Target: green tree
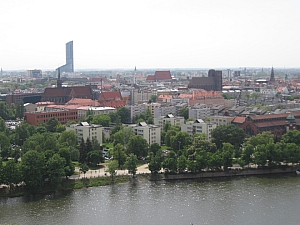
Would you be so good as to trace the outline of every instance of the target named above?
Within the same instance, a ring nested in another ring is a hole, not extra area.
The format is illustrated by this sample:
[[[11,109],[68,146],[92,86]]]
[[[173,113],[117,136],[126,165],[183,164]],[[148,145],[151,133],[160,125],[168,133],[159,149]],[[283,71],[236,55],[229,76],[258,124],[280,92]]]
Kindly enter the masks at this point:
[[[161,146],[157,143],[152,143],[150,146],[150,152],[152,152],[155,156],[156,154],[161,148]]]
[[[24,104],[22,101],[20,103],[19,101],[16,105],[16,113],[15,117],[17,118],[21,118],[20,119],[24,117],[24,113],[25,109]]]
[[[87,155],[87,162],[93,166],[95,166],[104,161],[104,158],[101,150],[92,150],[94,151],[90,151]]]
[[[4,158],[2,159],[7,159],[10,155],[10,141],[8,137],[7,137],[5,133],[1,132],[0,133],[0,155],[1,153],[0,157]]]
[[[224,143],[228,143],[232,144],[235,148],[235,149],[239,149],[244,141],[245,137],[245,133],[244,130],[232,124],[228,125],[221,125],[212,130],[212,142],[216,144],[217,148],[218,149],[222,149],[223,142]]]
[[[70,130],[62,132],[60,136],[59,137],[58,141],[61,145],[62,144],[66,143],[67,146],[70,146],[75,147],[77,144],[77,138],[76,134],[73,130]]]
[[[46,128],[48,132],[56,132],[56,127],[58,126],[59,122],[57,119],[58,118],[53,117],[49,119],[46,123]]]
[[[171,148],[172,147],[174,151],[182,150],[183,149],[187,146],[191,144],[191,142],[189,134],[187,132],[183,132],[179,131],[181,132],[177,132],[175,136],[172,136],[170,140],[171,144]]]
[[[162,167],[163,167],[166,173],[176,173],[177,171],[177,157],[175,152],[174,151],[170,151],[166,158],[165,159],[162,163]]]
[[[126,160],[126,156],[124,146],[120,144],[116,144],[118,145],[114,146],[113,151],[113,159],[117,161],[118,162],[118,166],[119,168],[123,165],[125,164]]]
[[[101,125],[105,127],[109,127],[110,123],[110,117],[107,115],[103,114],[99,114],[95,116],[94,116],[93,120],[90,122],[93,124],[97,124]]]
[[[189,108],[185,107],[187,108],[182,108],[179,112],[179,116],[185,117],[184,118],[186,121],[189,117]]]
[[[296,145],[300,145],[300,132],[297,130],[289,130],[288,132],[283,135],[282,136],[282,141],[284,141],[286,143],[295,143]]]
[[[66,160],[63,158],[58,154],[55,154],[47,161],[46,166],[46,170],[47,174],[52,186],[55,188],[59,186],[60,185],[62,181],[62,177],[66,175],[65,172],[65,168]]]
[[[161,159],[162,151],[160,150],[158,150],[154,156],[154,154],[152,151],[150,154],[150,161],[148,165],[148,167],[152,174],[153,173],[158,173],[161,169]]]
[[[87,166],[84,162],[82,165],[81,163],[80,170],[84,175],[84,178],[86,173],[89,169],[88,164]]]
[[[125,107],[122,107],[117,110],[117,114],[120,118],[121,119],[121,123],[124,123],[125,124],[130,122],[130,111],[129,109]]]
[[[63,147],[65,148],[61,148],[58,153],[60,156],[61,157],[65,160],[64,171],[65,169],[65,176],[68,177],[74,174],[75,168],[71,160],[71,153],[70,148],[69,148]]]
[[[79,150],[80,154],[79,158],[79,162],[83,164],[86,163],[87,157],[87,152],[85,143],[83,138],[82,138],[80,143]]]
[[[60,123],[56,126],[56,132],[61,133],[65,131],[66,131],[66,127]]]
[[[155,103],[157,99],[157,95],[151,95],[149,101],[149,103]]]
[[[106,172],[110,173],[111,179],[111,181],[114,181],[114,177],[115,177],[117,173],[118,163],[116,160],[112,160],[108,165],[107,163],[108,170],[107,168]]]
[[[227,171],[229,166],[230,168],[232,165],[232,161],[233,157],[234,149],[233,145],[229,143],[223,143],[222,152],[221,154],[223,162],[223,167],[224,171]]]
[[[177,162],[177,166],[178,170],[179,173],[183,173],[185,170],[187,166],[187,161],[185,156],[183,155],[182,155],[178,158]]]
[[[4,180],[3,184],[9,185],[10,189],[10,191],[13,191],[16,185],[17,185],[23,181],[21,171],[19,167],[19,164],[15,163],[15,161],[13,160],[8,160],[3,168],[3,175],[5,179]]]
[[[7,128],[6,127],[5,120],[0,117],[0,132],[6,133]]]
[[[44,163],[44,156],[43,154],[36,151],[30,150],[23,155],[21,165],[21,169],[24,182],[26,186],[24,187],[28,190],[27,191],[31,193],[35,193],[41,189],[44,183],[45,166]]]
[[[128,154],[132,153],[139,157],[146,157],[148,152],[148,145],[147,141],[140,136],[138,135],[133,135],[135,136],[131,136],[128,143],[128,146],[126,150]]]
[[[132,174],[133,178],[136,174],[137,170],[137,159],[136,155],[132,154],[130,154],[126,161],[125,166],[128,169],[128,173],[131,174]]]

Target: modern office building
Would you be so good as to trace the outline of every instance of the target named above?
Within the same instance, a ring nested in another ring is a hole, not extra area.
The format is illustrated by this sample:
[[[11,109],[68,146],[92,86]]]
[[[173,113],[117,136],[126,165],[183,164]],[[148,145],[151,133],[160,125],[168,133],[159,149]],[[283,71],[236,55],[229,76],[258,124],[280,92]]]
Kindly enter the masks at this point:
[[[65,72],[72,73],[74,72],[74,67],[73,50],[73,41],[69,41],[71,42],[66,43],[66,64],[58,68],[58,70],[59,68],[61,73]]]

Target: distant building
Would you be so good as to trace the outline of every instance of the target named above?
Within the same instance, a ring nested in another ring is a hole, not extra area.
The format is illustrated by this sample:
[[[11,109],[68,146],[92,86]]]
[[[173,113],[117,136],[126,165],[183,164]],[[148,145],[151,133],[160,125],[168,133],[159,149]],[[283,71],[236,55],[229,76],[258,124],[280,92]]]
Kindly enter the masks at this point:
[[[74,67],[73,50],[73,41],[69,41],[71,42],[66,43],[66,64],[58,68],[62,74],[64,72],[74,73]]]
[[[195,105],[189,108],[189,118],[192,119],[204,119],[208,117],[209,117],[211,112],[209,106],[208,108],[206,104],[195,104]]]
[[[100,106],[107,107],[119,108],[125,106],[126,104],[126,100],[123,100],[122,96],[120,91],[109,91],[105,92],[101,92],[98,98],[98,102],[100,103]]]
[[[168,116],[162,116],[158,118],[154,118],[154,124],[160,126],[162,130],[164,126],[168,121],[172,126],[179,126],[181,127],[184,123],[184,117],[176,117],[171,114],[166,115]]]
[[[212,70],[212,69],[208,71],[208,77],[192,77],[191,81],[189,83],[188,87],[190,88],[203,89],[207,91],[222,91],[222,71]]]
[[[210,116],[209,119],[210,117],[210,122],[214,123],[218,126],[223,125],[227,125],[231,124],[232,120],[233,122],[234,117],[224,116]]]
[[[271,73],[269,83],[274,84],[275,83],[275,79],[274,70],[272,66]]]
[[[145,80],[147,81],[156,82],[163,81],[167,82],[166,81],[170,82],[172,81],[172,77],[170,71],[156,71],[154,75],[148,75],[147,79]]]
[[[42,70],[38,70],[34,69],[36,70],[27,70],[28,76],[31,78],[42,78]]]
[[[75,131],[77,138],[78,143],[80,143],[82,139],[86,142],[89,137],[90,142],[91,141],[94,139],[96,139],[100,145],[101,147],[102,145],[102,127],[99,125],[89,124],[86,122],[82,122],[79,124],[73,124],[69,126],[71,127],[66,127],[67,132],[68,131],[71,130]]]
[[[93,115],[106,114],[106,115],[110,113],[116,112],[116,108],[108,107],[94,107],[86,106],[82,106],[77,108],[78,112],[78,120],[80,120],[86,117],[88,112],[90,111]]]

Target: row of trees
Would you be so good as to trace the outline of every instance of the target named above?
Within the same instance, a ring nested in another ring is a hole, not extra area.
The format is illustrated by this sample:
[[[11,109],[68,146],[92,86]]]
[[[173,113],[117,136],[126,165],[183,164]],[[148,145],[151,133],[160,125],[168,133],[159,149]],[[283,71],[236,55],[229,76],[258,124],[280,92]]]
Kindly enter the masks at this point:
[[[24,114],[25,110],[23,102],[18,102],[17,104],[11,103],[13,104],[9,105],[5,102],[0,102],[0,118],[2,118],[5,120],[15,120],[18,118],[20,119],[24,117]]]

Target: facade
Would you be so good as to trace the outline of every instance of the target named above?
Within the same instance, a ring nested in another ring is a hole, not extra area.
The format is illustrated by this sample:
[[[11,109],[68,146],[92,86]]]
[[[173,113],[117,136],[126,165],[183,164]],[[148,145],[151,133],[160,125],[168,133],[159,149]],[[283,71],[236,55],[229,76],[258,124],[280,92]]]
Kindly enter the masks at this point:
[[[40,102],[42,97],[43,93],[19,93],[17,94],[12,94],[6,95],[6,103],[9,105],[13,103],[15,104],[22,101],[24,103],[33,103]]]
[[[227,125],[231,124],[232,120],[233,122],[234,117],[224,116],[210,116],[209,119],[210,117],[210,122],[213,123],[214,123],[218,126],[223,125]]]
[[[132,105],[124,106],[130,110],[131,120],[131,122],[136,115],[145,113],[148,107],[147,104],[140,104],[136,105]]]
[[[152,118],[160,118],[160,117],[168,115],[168,114],[177,115],[177,110],[176,106],[163,106],[159,107],[155,107],[154,110],[154,117]]]
[[[37,126],[42,123],[43,124],[45,123],[53,117],[55,117],[60,123],[64,124],[70,121],[78,121],[78,117],[77,110],[56,110],[56,111],[30,112],[26,112],[24,113],[25,121],[29,124],[36,126]]]
[[[144,122],[140,122],[140,123],[132,125],[128,125],[128,127],[132,128],[135,135],[139,135],[145,139],[149,145],[156,143],[160,145],[161,145],[161,130],[159,126],[147,124]]]
[[[170,71],[156,71],[154,75],[148,75],[147,79],[146,80],[146,81],[155,82],[163,81],[166,82],[170,82],[172,81],[172,77]]]
[[[66,64],[58,68],[58,71],[59,69],[61,73],[66,72],[70,73],[74,73],[74,67],[73,50],[73,41],[69,41],[71,42],[66,43]]]
[[[71,127],[66,127],[66,131],[71,130],[75,131],[77,138],[78,143],[80,143],[82,139],[83,138],[86,143],[88,137],[91,142],[93,139],[97,139],[98,143],[102,146],[102,127],[99,125],[95,125],[91,124],[91,125],[86,122],[83,122],[79,124],[73,124],[69,126]]]
[[[107,92],[101,92],[98,98],[98,102],[100,103],[100,106],[107,107],[119,108],[125,106],[126,104],[126,100],[123,100],[122,96],[120,91],[116,91],[112,92],[113,91],[109,91]]]
[[[208,77],[192,77],[191,81],[189,83],[188,87],[190,88],[203,89],[207,91],[222,91],[222,71],[214,70],[212,69],[208,71]]]
[[[195,105],[189,108],[189,118],[192,119],[204,119],[210,116],[211,112],[209,107],[206,106],[208,105],[202,104],[195,104]]]
[[[163,130],[164,125],[168,122],[173,126],[179,126],[181,127],[184,123],[184,117],[175,117],[171,114],[170,114],[166,116],[157,117],[159,118],[154,118],[154,125],[160,126],[161,130]]]
[[[78,112],[78,120],[80,120],[86,117],[88,111],[90,111],[94,114],[92,115],[107,114],[108,114],[112,112],[116,112],[116,108],[108,107],[94,107],[86,106],[82,106],[77,108]]]
[[[36,70],[27,70],[28,76],[31,78],[42,78],[42,70],[40,70],[34,69]]]
[[[271,73],[269,83],[274,84],[275,82],[274,70],[272,66]]]
[[[206,136],[206,138],[209,142],[211,139],[211,134],[212,130],[216,128],[218,124],[214,123],[206,123],[202,120],[200,119],[198,119],[194,121],[189,121],[181,126],[181,130],[184,132],[186,132],[190,135],[191,139],[195,134],[205,134]]]

